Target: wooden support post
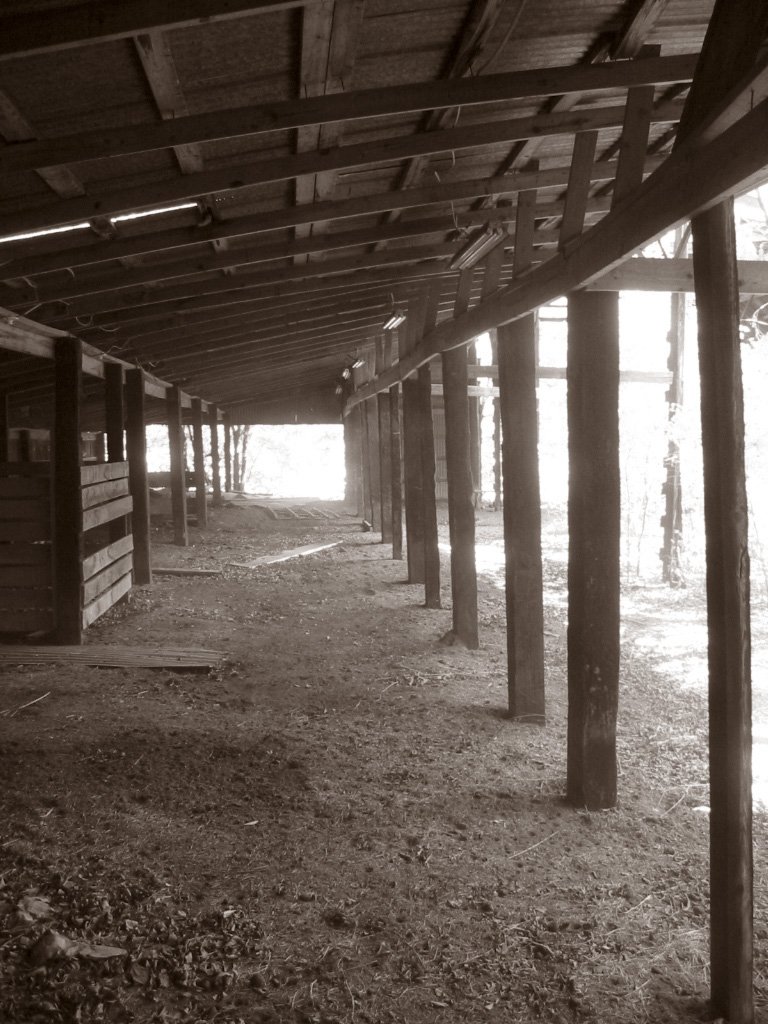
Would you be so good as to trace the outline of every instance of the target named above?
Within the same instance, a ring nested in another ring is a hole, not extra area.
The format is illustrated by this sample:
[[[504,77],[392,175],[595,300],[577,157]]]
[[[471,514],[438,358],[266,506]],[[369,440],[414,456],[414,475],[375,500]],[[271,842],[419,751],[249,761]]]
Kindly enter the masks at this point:
[[[219,412],[217,407],[211,406],[209,412],[209,421],[212,479],[212,505],[219,508],[222,504],[221,467],[218,424],[219,420]]]
[[[514,718],[543,723],[545,714],[543,588],[536,381],[536,337],[535,314],[529,315],[498,328],[499,388],[503,438],[503,514],[504,520],[509,714]]]
[[[208,526],[207,488],[205,468],[202,400],[198,398],[192,398],[193,457],[195,488],[195,503],[198,527],[203,528]]]
[[[7,391],[0,393],[0,462],[5,462],[9,461],[9,397]]]
[[[122,364],[112,363],[105,363],[105,422],[106,426],[107,462],[125,462],[125,445],[124,436],[125,414],[124,387],[124,370]],[[108,526],[110,541],[117,541],[129,533],[129,517],[123,516],[111,521]]]
[[[415,378],[411,377],[402,381],[402,435],[403,441],[406,550],[409,583],[425,583],[424,530],[424,510],[422,476],[418,383]],[[414,323],[423,322],[425,299],[421,296],[409,306],[407,323],[399,330],[399,359],[403,358],[414,346],[419,335]]]
[[[692,219],[693,253],[698,321],[706,542],[709,687],[710,803],[711,979],[713,1010],[735,1024],[751,1024],[754,1018],[753,1000],[752,863],[750,584],[748,542],[748,510],[745,479],[743,399],[739,333],[739,299],[732,199]]]
[[[225,476],[225,483],[224,488],[226,493],[232,492],[232,441],[231,422],[229,414],[225,414],[223,418],[224,422],[224,454]]]
[[[482,464],[481,441],[481,402],[479,398],[471,395],[468,399],[468,417],[471,473],[473,489],[473,504],[475,508],[480,507],[482,494]],[[469,347],[467,359],[471,359],[473,366],[478,363],[476,346],[473,342]]]
[[[354,428],[355,414],[351,412],[343,417],[342,423],[343,427],[345,474],[345,481],[344,502],[347,507],[356,507],[356,468],[355,445],[355,432]]]
[[[469,649],[477,649],[479,645],[477,599],[477,582],[475,556],[475,515],[472,471],[467,369],[468,353],[466,347],[462,346],[442,353],[442,369],[445,418],[445,442],[448,497],[452,606],[452,632],[454,637]],[[462,314],[468,307],[473,274],[472,270],[465,270],[460,274],[453,316]]]
[[[138,585],[150,584],[152,580],[151,563],[150,518],[149,493],[146,452],[144,371],[140,369],[131,369],[126,374],[126,401],[127,407],[126,438],[127,456],[129,468],[129,483],[133,504],[131,520],[134,547],[133,552],[134,583]]]
[[[502,506],[502,457],[501,453],[502,435],[500,401],[498,396],[494,396],[492,400],[493,404],[493,444],[494,456],[493,467],[494,489],[494,510],[499,511]],[[490,331],[491,337],[492,357],[491,361],[493,366],[498,366],[498,346],[497,329]]]
[[[417,387],[417,394],[421,459],[424,543],[425,607],[437,609],[441,607],[440,580],[440,558],[439,554],[435,480],[436,464],[432,413],[431,372],[429,364],[425,364],[418,370]]]
[[[683,362],[685,327],[685,294],[677,292],[670,296],[671,323],[670,321],[668,366],[672,377],[666,396],[668,407],[667,419],[669,430],[663,489],[665,501],[665,511],[662,519],[663,541],[660,553],[662,564],[662,579],[672,586],[680,586],[683,581],[681,557],[683,527],[680,446],[676,426],[683,403]]]
[[[596,810],[615,806],[617,793],[616,732],[619,663],[620,517],[618,407],[619,363],[617,293],[577,291],[568,296],[568,366],[567,371],[570,478],[569,499],[568,751],[567,756],[567,798],[572,805]]]
[[[392,518],[392,555],[394,560],[403,560],[403,541],[402,458],[400,394],[400,385],[395,385],[389,389],[391,442],[390,446],[391,462],[391,496]]]
[[[382,529],[381,486],[380,456],[377,399],[374,397],[365,402],[366,434],[367,439],[366,452],[366,460],[368,468],[369,501],[367,506],[370,513],[370,521],[374,530],[378,532]]]
[[[392,470],[392,449],[389,394],[383,391],[376,396],[378,423],[380,484],[380,510],[382,543],[391,543],[393,534],[392,517],[392,492],[391,488]],[[385,337],[377,341],[375,368],[377,374],[391,366],[392,360],[391,338]]]
[[[81,467],[82,355],[82,341],[73,337],[58,338],[55,350],[55,401],[53,451],[53,515],[55,636],[58,644],[75,645],[82,643],[83,593],[82,566],[84,555]]]
[[[184,454],[184,438],[181,407],[180,390],[176,385],[168,389],[167,406],[169,452],[170,456],[170,476],[173,531],[173,543],[179,546],[188,546],[186,483],[186,472]]]

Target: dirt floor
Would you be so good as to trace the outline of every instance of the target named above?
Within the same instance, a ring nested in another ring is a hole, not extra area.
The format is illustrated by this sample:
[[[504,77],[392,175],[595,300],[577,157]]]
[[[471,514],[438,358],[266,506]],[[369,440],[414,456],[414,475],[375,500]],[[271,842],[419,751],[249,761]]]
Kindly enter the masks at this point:
[[[354,519],[274,521],[256,508],[215,510],[206,533],[193,529],[189,549],[171,547],[167,525],[156,528],[155,564],[222,568],[214,578],[158,577],[89,630],[86,642],[207,647],[227,652],[225,668],[214,673],[59,667],[6,669],[0,693],[0,1022],[94,1022],[404,1022],[684,1022],[706,1020],[708,983],[706,717],[702,686],[663,668],[658,642],[642,643],[687,608],[702,612],[700,593],[637,586],[627,591],[620,730],[620,808],[593,815],[565,806],[565,564],[549,536],[546,585],[547,727],[515,723],[506,718],[504,608],[497,565],[480,578],[481,652],[438,644],[450,624],[450,610],[425,611],[422,588],[404,584],[404,566]],[[767,815],[755,812],[757,1019],[768,1017]],[[271,552],[327,540],[341,545],[311,556],[251,570],[228,566]],[[480,514],[481,564],[500,552],[500,517]],[[444,606],[451,600],[444,556]]]

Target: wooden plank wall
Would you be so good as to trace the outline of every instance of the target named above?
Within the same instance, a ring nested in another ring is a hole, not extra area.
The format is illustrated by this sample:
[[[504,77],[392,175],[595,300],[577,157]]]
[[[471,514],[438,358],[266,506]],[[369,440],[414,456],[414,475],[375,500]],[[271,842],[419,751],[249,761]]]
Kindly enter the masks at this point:
[[[82,623],[85,629],[107,611],[131,589],[133,564],[133,538],[131,534],[95,549],[84,560],[82,565],[83,585],[83,600]],[[132,499],[129,492],[128,462],[117,462],[91,465],[81,467],[83,526],[87,549],[95,545],[88,543],[88,533],[132,512]]]
[[[50,492],[51,484],[49,463],[0,463],[0,631],[5,633],[49,631],[53,628],[53,591],[51,507]]]

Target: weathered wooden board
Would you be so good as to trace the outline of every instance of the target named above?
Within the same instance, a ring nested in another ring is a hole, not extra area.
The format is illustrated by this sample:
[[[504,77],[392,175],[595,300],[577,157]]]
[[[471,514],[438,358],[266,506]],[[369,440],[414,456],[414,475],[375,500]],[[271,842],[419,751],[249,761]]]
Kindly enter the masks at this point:
[[[232,562],[227,564],[235,567],[251,569],[279,563],[299,557],[303,557],[339,546],[341,541],[317,545],[308,545],[288,550],[272,555],[268,555],[262,556],[248,563],[242,563]]]
[[[90,465],[82,466],[80,471],[81,479],[81,486],[85,487],[95,484],[128,476],[128,462],[119,462],[117,463],[99,463]]]
[[[51,541],[51,527],[49,521],[29,522],[0,520],[0,542],[20,542]]]
[[[0,520],[6,520],[11,521],[16,520],[42,522],[48,523],[50,519],[50,504],[46,498],[0,498]]]
[[[41,631],[50,632],[53,628],[53,612],[49,609],[29,609],[25,610],[4,610],[0,616],[0,633],[29,633]],[[0,653],[0,665],[4,663],[4,659]],[[0,645],[0,652],[4,650],[4,645]]]
[[[84,629],[89,626],[108,610],[123,596],[130,591],[132,583],[132,574],[128,572],[104,593],[83,608],[82,619],[82,625]]]
[[[43,664],[76,664],[103,667],[187,669],[207,669],[220,664],[226,657],[224,653],[200,648],[135,648],[123,645],[44,646],[0,645],[0,665]]]
[[[48,587],[37,588],[27,586],[25,587],[0,587],[0,618],[7,611],[35,609],[52,609],[52,590]]]
[[[83,514],[83,531],[87,531],[131,512],[133,503],[131,496],[126,496],[97,507],[86,510]]]
[[[0,477],[0,498],[21,498],[44,497],[49,494],[49,481],[44,477],[31,477],[11,476],[9,477]]]
[[[84,487],[82,493],[83,510],[87,509],[125,495],[129,493],[129,486],[127,477],[110,480],[105,482]]]
[[[197,568],[184,568],[161,567],[152,569],[155,575],[160,575],[182,577],[216,577],[221,575],[221,570]]]
[[[6,588],[22,586],[52,586],[52,570],[49,562],[37,565],[29,565],[23,564],[6,566],[0,565],[0,588]]]
[[[83,578],[86,582],[95,574],[133,550],[133,537],[129,535],[110,544],[86,558],[83,562]]]
[[[50,463],[46,462],[4,462],[0,464],[0,477],[42,477],[49,478],[51,474]]]
[[[84,584],[83,593],[83,603],[87,605],[132,571],[132,553],[129,552],[93,576]]]
[[[0,543],[0,567],[11,566],[50,565],[51,551],[50,543]]]

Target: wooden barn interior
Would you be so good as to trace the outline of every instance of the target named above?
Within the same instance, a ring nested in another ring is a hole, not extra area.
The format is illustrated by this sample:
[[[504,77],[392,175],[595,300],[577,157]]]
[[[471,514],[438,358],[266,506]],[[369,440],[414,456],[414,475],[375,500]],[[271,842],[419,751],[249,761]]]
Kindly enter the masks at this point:
[[[472,407],[479,377],[492,378],[501,416],[509,715],[542,720],[545,673],[537,436],[535,311],[567,296],[569,462],[568,802],[591,811],[614,807],[617,799],[616,723],[619,650],[618,292],[624,288],[695,293],[698,310],[707,548],[711,817],[711,1001],[716,1016],[737,1024],[753,1022],[749,574],[739,327],[740,295],[768,293],[767,264],[737,262],[732,199],[768,178],[768,4],[763,0],[387,0],[6,0],[0,11],[0,611],[5,638],[46,635],[55,645],[87,644],[87,628],[131,590],[152,581],[145,426],[167,422],[171,444],[171,486],[175,543],[186,544],[188,483],[182,457],[183,425],[193,426],[197,517],[204,521],[208,501],[202,439],[208,438],[214,507],[231,488],[231,427],[245,423],[344,423],[348,499],[423,588],[426,607],[439,599],[433,410],[439,401],[445,436],[453,636],[470,651],[478,646]],[[672,228],[681,228],[679,251],[668,259],[642,258],[640,251]],[[479,369],[472,344],[485,331],[493,337],[493,364]],[[85,435],[107,438],[97,457],[87,450]]]

